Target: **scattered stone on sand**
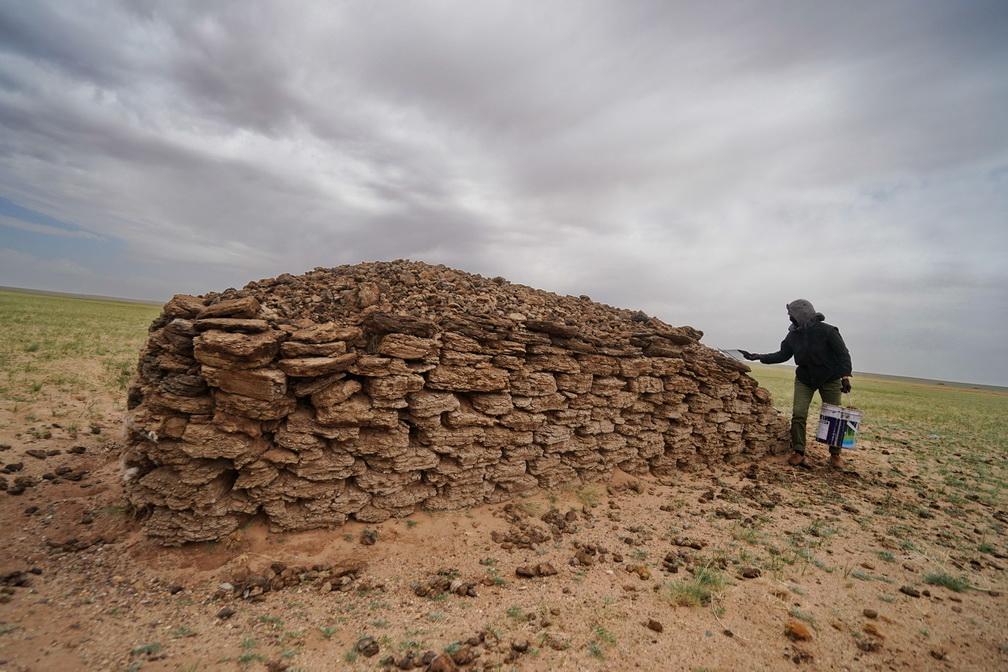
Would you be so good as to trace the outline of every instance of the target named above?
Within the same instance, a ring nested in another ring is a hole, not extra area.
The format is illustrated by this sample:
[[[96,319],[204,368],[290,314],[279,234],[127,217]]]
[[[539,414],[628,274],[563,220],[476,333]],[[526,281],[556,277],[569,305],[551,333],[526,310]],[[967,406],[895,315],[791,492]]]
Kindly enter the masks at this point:
[[[520,566],[515,569],[515,575],[521,578],[531,578],[551,576],[556,575],[557,571],[551,563],[545,562],[532,565]]]
[[[31,476],[20,476],[15,478],[14,482],[15,488],[26,489],[34,487],[39,483],[39,479]]]
[[[355,646],[356,651],[366,657],[372,657],[379,652],[379,644],[373,637],[365,636],[358,640]]]
[[[454,672],[458,669],[453,659],[449,655],[441,653],[431,660],[428,666],[428,672]]]
[[[658,621],[652,618],[646,622],[646,627],[651,630],[658,633],[662,633],[664,628],[662,624]]]
[[[791,618],[785,625],[785,633],[787,637],[795,641],[806,641],[811,640],[812,636],[811,632],[807,626],[801,622]]]
[[[219,619],[225,620],[230,618],[236,613],[234,609],[229,606],[222,607],[217,613],[216,616]]]
[[[462,580],[454,569],[443,569],[438,571],[436,575],[413,584],[413,591],[417,596],[436,599],[446,594],[453,594],[459,596],[477,597],[477,582]]]
[[[862,613],[864,617],[871,619],[875,619],[878,617],[878,613],[875,609],[869,608],[865,608]]]
[[[917,590],[917,589],[907,585],[903,585],[905,586],[900,587],[899,592],[914,598],[918,598],[921,597],[921,592]]]
[[[643,581],[651,579],[651,573],[649,568],[642,564],[637,564],[635,565],[630,565],[626,567],[626,572],[637,575],[639,579]]]

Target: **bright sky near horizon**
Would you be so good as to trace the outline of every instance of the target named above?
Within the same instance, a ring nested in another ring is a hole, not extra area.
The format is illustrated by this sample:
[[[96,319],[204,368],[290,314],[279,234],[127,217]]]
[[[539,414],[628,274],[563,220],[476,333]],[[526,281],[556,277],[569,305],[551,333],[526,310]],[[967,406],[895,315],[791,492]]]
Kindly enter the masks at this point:
[[[0,2],[0,285],[162,300],[177,292],[203,293],[282,273],[375,259],[419,259],[634,309],[705,330],[708,345],[772,352],[786,332],[785,302],[808,297],[846,337],[857,370],[1008,386],[1008,86],[1008,2],[927,0],[855,2],[313,2]]]

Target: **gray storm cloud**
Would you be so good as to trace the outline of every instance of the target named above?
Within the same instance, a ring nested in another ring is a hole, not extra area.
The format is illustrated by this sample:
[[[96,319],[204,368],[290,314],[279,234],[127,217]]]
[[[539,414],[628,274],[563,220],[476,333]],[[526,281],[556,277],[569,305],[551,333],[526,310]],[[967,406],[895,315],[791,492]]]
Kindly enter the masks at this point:
[[[702,328],[713,345],[768,351],[785,335],[784,303],[807,295],[844,331],[859,370],[1008,384],[1000,337],[1008,323],[1008,135],[1004,120],[1008,104],[1008,10],[1002,2],[912,2],[873,3],[459,2],[375,3],[192,2],[162,3],[0,3],[0,198],[66,223],[74,236],[95,243],[87,258],[46,245],[46,225],[0,217],[0,283],[154,298],[239,285],[258,277],[378,258],[416,258],[624,306]]]

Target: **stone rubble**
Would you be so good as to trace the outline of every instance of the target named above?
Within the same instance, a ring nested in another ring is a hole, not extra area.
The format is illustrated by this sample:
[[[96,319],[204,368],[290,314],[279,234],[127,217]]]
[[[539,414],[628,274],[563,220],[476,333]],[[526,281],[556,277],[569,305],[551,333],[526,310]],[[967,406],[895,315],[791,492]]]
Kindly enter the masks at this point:
[[[350,518],[371,524],[421,510],[439,511],[508,500],[531,489],[604,478],[615,469],[673,479],[677,470],[779,452],[787,446],[787,425],[744,365],[699,343],[702,333],[690,327],[674,327],[639,313],[450,269],[414,261],[362,263],[251,282],[244,288],[201,296],[175,295],[152,325],[128,398],[128,445],[123,468],[130,502],[145,514],[146,533],[167,545],[218,539],[234,531],[250,516],[264,515],[273,530],[300,530],[339,525]]]

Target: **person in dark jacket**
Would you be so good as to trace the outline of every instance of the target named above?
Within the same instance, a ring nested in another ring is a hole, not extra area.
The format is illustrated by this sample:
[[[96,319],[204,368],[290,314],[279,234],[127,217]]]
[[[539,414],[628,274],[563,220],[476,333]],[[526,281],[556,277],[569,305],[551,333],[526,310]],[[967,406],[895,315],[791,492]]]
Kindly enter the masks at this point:
[[[794,451],[788,460],[790,465],[800,465],[804,461],[808,409],[814,394],[817,390],[823,403],[841,405],[841,393],[849,393],[851,389],[849,378],[852,374],[851,356],[836,326],[826,323],[823,314],[816,312],[810,301],[799,299],[786,305],[791,324],[788,333],[777,352],[768,354],[755,354],[742,350],[741,354],[748,360],[757,360],[765,364],[773,364],[787,361],[793,356],[797,365],[794,386],[793,409],[791,425],[791,443]],[[830,465],[836,467],[840,465],[840,448],[830,446]]]

